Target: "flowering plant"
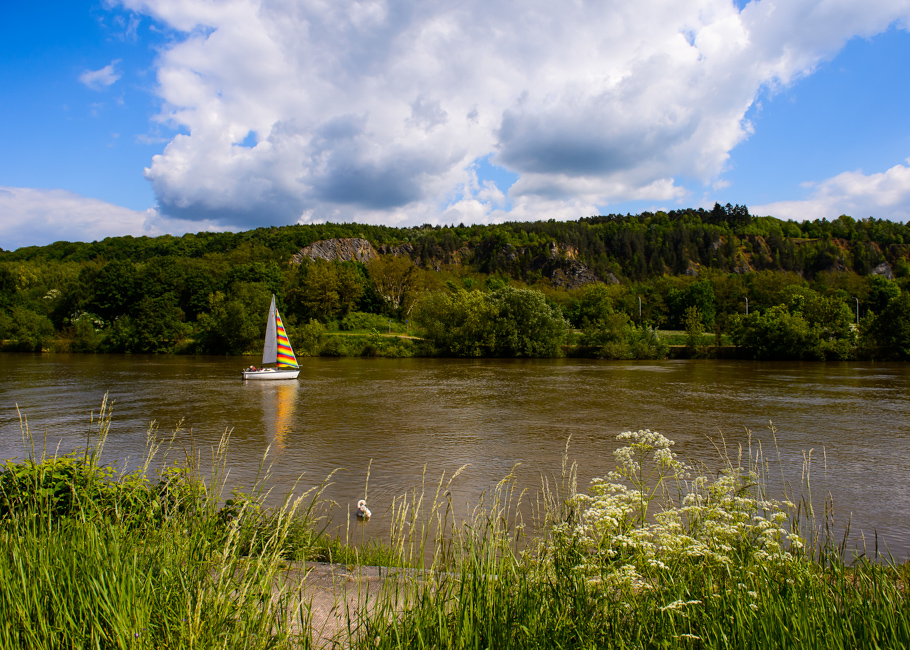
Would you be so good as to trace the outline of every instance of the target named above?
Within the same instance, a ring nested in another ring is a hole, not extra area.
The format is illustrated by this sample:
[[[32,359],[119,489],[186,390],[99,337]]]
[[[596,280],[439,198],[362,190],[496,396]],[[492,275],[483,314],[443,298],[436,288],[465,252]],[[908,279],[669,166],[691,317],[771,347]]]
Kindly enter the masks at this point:
[[[660,572],[708,571],[719,568],[726,576],[792,563],[791,553],[802,547],[802,541],[787,525],[794,504],[766,498],[755,468],[734,467],[731,463],[714,479],[701,475],[692,477],[694,470],[679,460],[671,450],[673,441],[656,432],[641,430],[623,432],[617,438],[628,443],[614,452],[617,467],[605,477],[592,480],[590,495],[578,494],[571,499],[578,516],[558,533],[571,535],[581,551],[578,569],[599,583],[647,588]]]

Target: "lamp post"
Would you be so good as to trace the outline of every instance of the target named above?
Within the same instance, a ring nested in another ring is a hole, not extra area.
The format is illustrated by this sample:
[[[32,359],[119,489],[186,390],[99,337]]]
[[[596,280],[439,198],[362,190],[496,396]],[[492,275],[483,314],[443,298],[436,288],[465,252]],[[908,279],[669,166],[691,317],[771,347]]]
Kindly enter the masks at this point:
[[[745,297],[745,305],[746,309],[745,313],[748,317],[749,309],[749,302],[747,297]]]
[[[858,298],[854,297],[854,298],[856,302],[856,321],[857,327],[859,324],[859,305]]]
[[[639,314],[639,323],[641,326],[641,319],[642,305],[642,301],[640,296],[638,296],[639,311],[638,316]]]

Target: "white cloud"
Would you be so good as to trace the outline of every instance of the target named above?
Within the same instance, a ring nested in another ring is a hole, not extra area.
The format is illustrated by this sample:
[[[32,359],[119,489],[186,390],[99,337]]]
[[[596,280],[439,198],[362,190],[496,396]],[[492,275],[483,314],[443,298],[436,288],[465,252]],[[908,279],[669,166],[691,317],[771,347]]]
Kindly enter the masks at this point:
[[[154,210],[136,211],[63,190],[51,190],[0,186],[0,247],[11,251],[23,246],[44,245],[59,241],[91,241],[113,236],[131,235],[136,236],[155,236],[167,233],[174,234],[204,230],[225,229],[210,223],[188,222],[163,217]]]
[[[115,67],[120,61],[120,59],[116,59],[106,66],[98,70],[93,71],[87,70],[80,75],[79,80],[85,85],[91,89],[96,90],[102,90],[112,85],[121,78],[122,74],[116,71]]]
[[[910,221],[910,165],[897,165],[884,172],[866,175],[859,171],[845,172],[811,187],[811,195],[808,199],[776,202],[751,208],[753,214],[774,216],[781,219],[791,219],[797,221],[823,219],[833,220],[844,213],[858,219],[871,216],[902,222]]]
[[[731,0],[555,2],[528,0],[518,6],[499,0],[335,0],[120,0],[126,8],[150,16],[178,34],[158,57],[158,93],[165,104],[159,119],[180,131],[146,169],[163,213],[187,220],[210,220],[245,228],[274,223],[340,219],[408,224],[447,220],[456,212],[471,220],[500,219],[505,207],[481,193],[484,185],[471,182],[471,162],[493,153],[491,161],[521,175],[509,191],[510,218],[574,216],[598,211],[595,207],[628,200],[677,201],[688,196],[687,184],[720,184],[730,151],[752,133],[744,116],[763,87],[791,83],[837,52],[850,37],[871,35],[910,15],[909,0],[880,0],[870,3],[819,0],[755,0],[738,12]],[[252,131],[257,136],[254,147],[240,146]]]

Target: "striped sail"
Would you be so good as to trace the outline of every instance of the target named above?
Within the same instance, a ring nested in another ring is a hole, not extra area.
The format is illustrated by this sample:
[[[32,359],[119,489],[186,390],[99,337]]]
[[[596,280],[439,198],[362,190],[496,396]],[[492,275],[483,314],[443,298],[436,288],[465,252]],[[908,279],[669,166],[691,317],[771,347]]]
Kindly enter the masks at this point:
[[[276,319],[277,341],[277,365],[280,367],[292,367],[297,368],[298,364],[287,335],[282,320],[276,308],[275,315]]]

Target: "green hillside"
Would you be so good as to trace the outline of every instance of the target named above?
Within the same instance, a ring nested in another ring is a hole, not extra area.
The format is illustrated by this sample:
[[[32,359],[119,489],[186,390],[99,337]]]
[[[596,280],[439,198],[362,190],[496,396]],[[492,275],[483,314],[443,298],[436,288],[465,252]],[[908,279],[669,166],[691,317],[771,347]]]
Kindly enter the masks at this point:
[[[524,347],[554,351],[572,343],[606,356],[628,356],[631,343],[610,352],[610,341],[627,341],[630,328],[660,328],[731,336],[751,356],[762,358],[907,358],[900,327],[889,320],[885,337],[885,314],[902,315],[910,267],[910,226],[872,218],[856,220],[851,217],[800,223],[750,215],[746,206],[714,206],[714,209],[599,216],[567,222],[554,221],[474,226],[396,228],[355,224],[331,224],[262,228],[240,233],[201,233],[151,238],[117,237],[89,243],[64,242],[0,252],[0,336],[7,350],[53,349],[75,351],[242,353],[258,348],[269,296],[275,293],[293,334],[313,344],[302,353],[325,353],[325,334],[344,328],[345,319],[357,314],[380,315],[425,333],[435,328],[426,306],[447,296],[465,309],[482,309],[494,323],[506,306],[533,294],[504,295],[505,288],[542,293],[541,303],[568,323],[561,344]],[[380,257],[366,262],[291,258],[313,242],[353,238],[366,239]],[[474,354],[523,355],[500,342],[467,346]],[[435,348],[399,347],[397,354],[449,353],[457,349],[434,340]],[[782,327],[793,329],[789,341],[769,346],[760,342]],[[461,293],[496,294],[496,309]],[[601,311],[593,315],[585,304],[594,302]]]

